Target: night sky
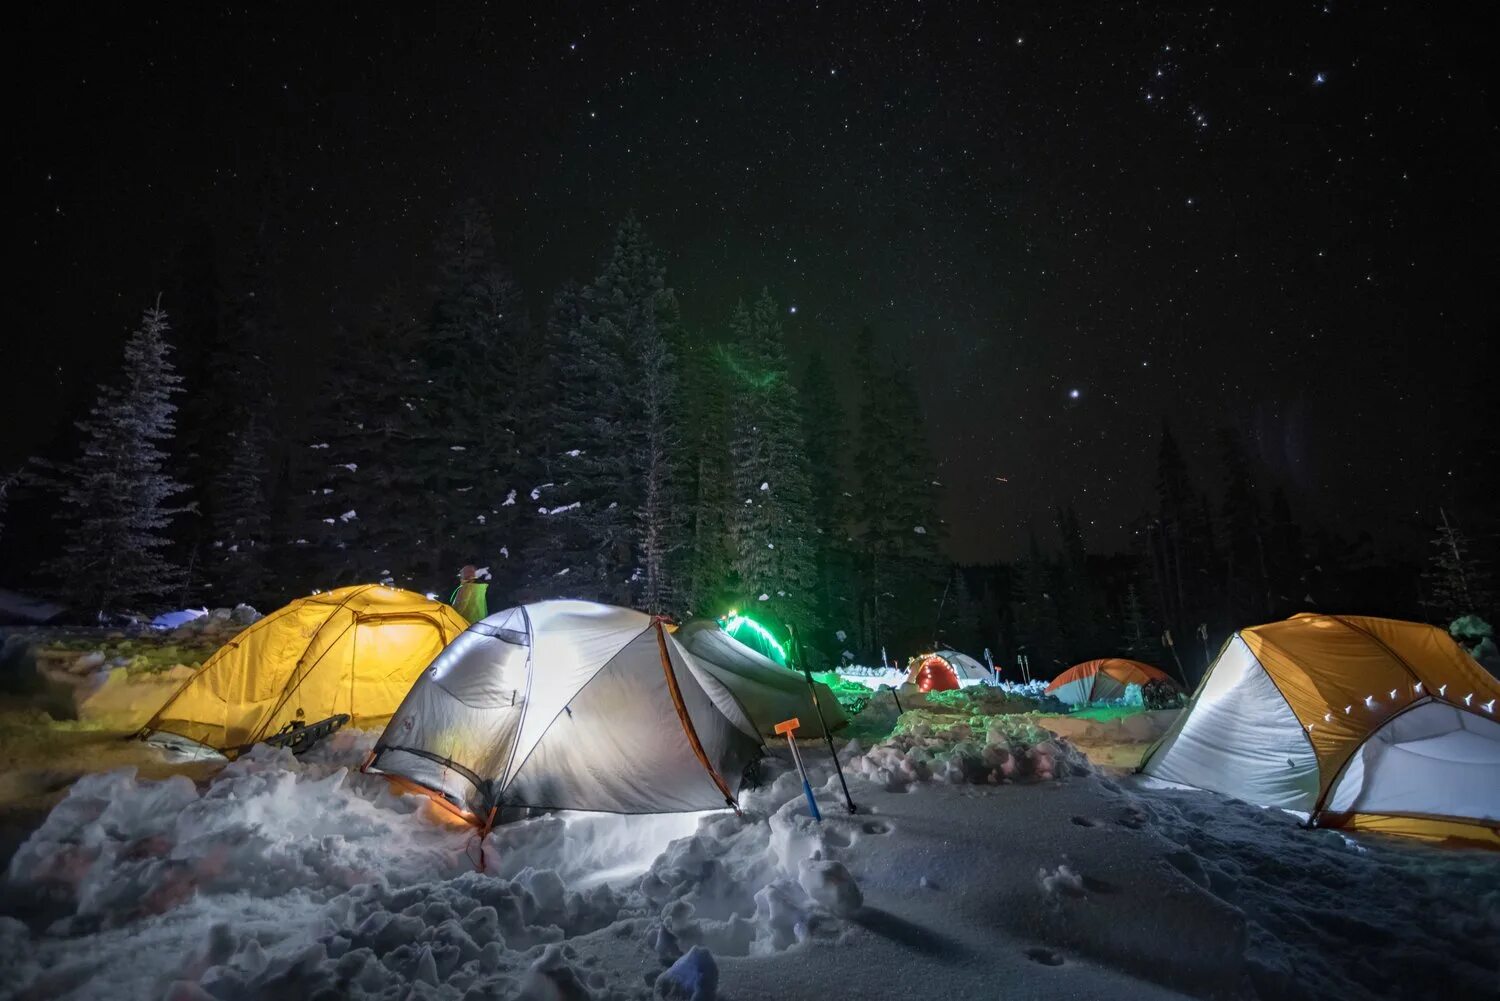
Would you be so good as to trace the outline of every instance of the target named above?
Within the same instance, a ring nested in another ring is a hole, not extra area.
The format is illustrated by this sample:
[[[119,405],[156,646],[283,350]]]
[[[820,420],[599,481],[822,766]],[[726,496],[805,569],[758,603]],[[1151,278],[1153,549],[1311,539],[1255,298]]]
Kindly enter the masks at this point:
[[[1076,503],[1092,549],[1127,547],[1130,521],[1151,504],[1160,421],[1171,420],[1205,486],[1218,487],[1211,432],[1221,424],[1242,429],[1304,518],[1415,542],[1441,502],[1481,520],[1496,506],[1496,127],[1490,105],[1488,32],[1415,6],[1315,3],[1211,9],[1194,4],[752,4],[514,4],[419,14],[355,5],[201,5],[163,18],[119,10],[86,20],[62,4],[33,10],[9,33],[18,113],[9,144],[24,270],[11,299],[0,384],[12,418],[0,446],[5,463],[63,441],[69,418],[116,359],[123,334],[177,269],[190,234],[211,231],[227,269],[238,237],[262,212],[256,181],[273,165],[284,192],[273,218],[290,359],[315,358],[338,324],[358,326],[377,297],[398,288],[415,303],[430,277],[429,250],[442,216],[458,198],[479,197],[537,315],[562,279],[591,277],[618,220],[633,209],[662,249],[690,325],[721,329],[735,300],[767,287],[784,305],[794,356],[819,343],[840,364],[866,322],[916,373],[925,395],[954,556],[964,562],[1009,557],[1023,549],[1028,522],[1050,539],[1053,504]],[[305,402],[314,365],[288,364],[289,414]]]

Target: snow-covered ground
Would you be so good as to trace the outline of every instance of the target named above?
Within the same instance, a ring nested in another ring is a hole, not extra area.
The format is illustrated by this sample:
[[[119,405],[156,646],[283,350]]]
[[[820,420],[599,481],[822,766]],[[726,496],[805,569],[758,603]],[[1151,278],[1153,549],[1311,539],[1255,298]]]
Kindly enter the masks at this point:
[[[184,777],[148,782],[125,770],[83,777],[11,860],[0,922],[0,990],[19,998],[528,998],[839,998],[1492,997],[1500,970],[1500,856],[1300,829],[1293,817],[1200,793],[1154,789],[1094,770],[1072,746],[1038,728],[1034,717],[906,714],[890,738],[842,752],[859,813],[846,813],[829,763],[809,747],[824,823],[810,820],[795,776],[779,758],[766,763],[762,788],[742,795],[744,814],[653,817],[543,816],[501,828],[485,844],[486,872],[476,872],[479,844],[420,797],[392,795],[383,780],[351,771],[373,735],[341,732],[302,759],[262,747],[200,787]]]

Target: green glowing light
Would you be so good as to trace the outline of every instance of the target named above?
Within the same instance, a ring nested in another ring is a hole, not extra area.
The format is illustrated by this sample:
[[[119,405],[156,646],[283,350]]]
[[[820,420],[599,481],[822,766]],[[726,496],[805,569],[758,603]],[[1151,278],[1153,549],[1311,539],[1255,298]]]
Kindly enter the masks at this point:
[[[769,629],[750,617],[731,611],[721,623],[725,631],[739,641],[764,654],[782,666],[787,666],[787,653],[784,647]]]

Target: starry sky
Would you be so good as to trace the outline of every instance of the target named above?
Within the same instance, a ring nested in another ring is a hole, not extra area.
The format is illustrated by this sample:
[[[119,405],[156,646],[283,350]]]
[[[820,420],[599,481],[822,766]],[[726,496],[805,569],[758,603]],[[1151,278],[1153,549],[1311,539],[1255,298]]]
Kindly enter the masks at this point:
[[[634,210],[662,249],[689,324],[721,328],[734,301],[767,287],[783,304],[794,357],[817,346],[842,365],[864,323],[915,376],[925,398],[952,555],[965,562],[1016,556],[1031,525],[1048,538],[1054,504],[1075,503],[1092,549],[1128,547],[1131,521],[1150,506],[1161,421],[1170,420],[1204,486],[1218,488],[1212,430],[1238,428],[1264,463],[1262,485],[1285,484],[1302,518],[1414,541],[1442,502],[1482,521],[1496,505],[1496,148],[1483,31],[1418,4],[1291,3],[1266,5],[989,3],[769,3],[446,5],[438,12],[356,5],[192,5],[168,16],[119,11],[83,20],[56,5],[32,8],[9,40],[21,119],[9,147],[25,282],[9,316],[0,392],[25,419],[0,438],[4,462],[65,441],[68,413],[107,372],[125,331],[157,291],[171,287],[193,235],[209,232],[225,264],[246,227],[267,216],[258,178],[279,178],[272,224],[289,357],[313,358],[340,324],[357,325],[382,293],[421,294],[440,217],[458,199],[475,196],[493,213],[499,243],[538,314],[560,281],[593,275],[615,222]],[[289,366],[289,411],[310,390],[305,366]]]

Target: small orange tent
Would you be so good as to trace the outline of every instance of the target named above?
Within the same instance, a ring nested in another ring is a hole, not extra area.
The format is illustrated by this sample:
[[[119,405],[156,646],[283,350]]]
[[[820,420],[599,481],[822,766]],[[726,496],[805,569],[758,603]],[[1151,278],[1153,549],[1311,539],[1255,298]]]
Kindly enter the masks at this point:
[[[1155,667],[1136,661],[1118,658],[1104,658],[1081,663],[1069,669],[1052,681],[1046,692],[1071,705],[1078,705],[1115,700],[1124,697],[1128,684],[1143,686],[1152,681],[1165,681],[1175,684],[1169,676]]]

